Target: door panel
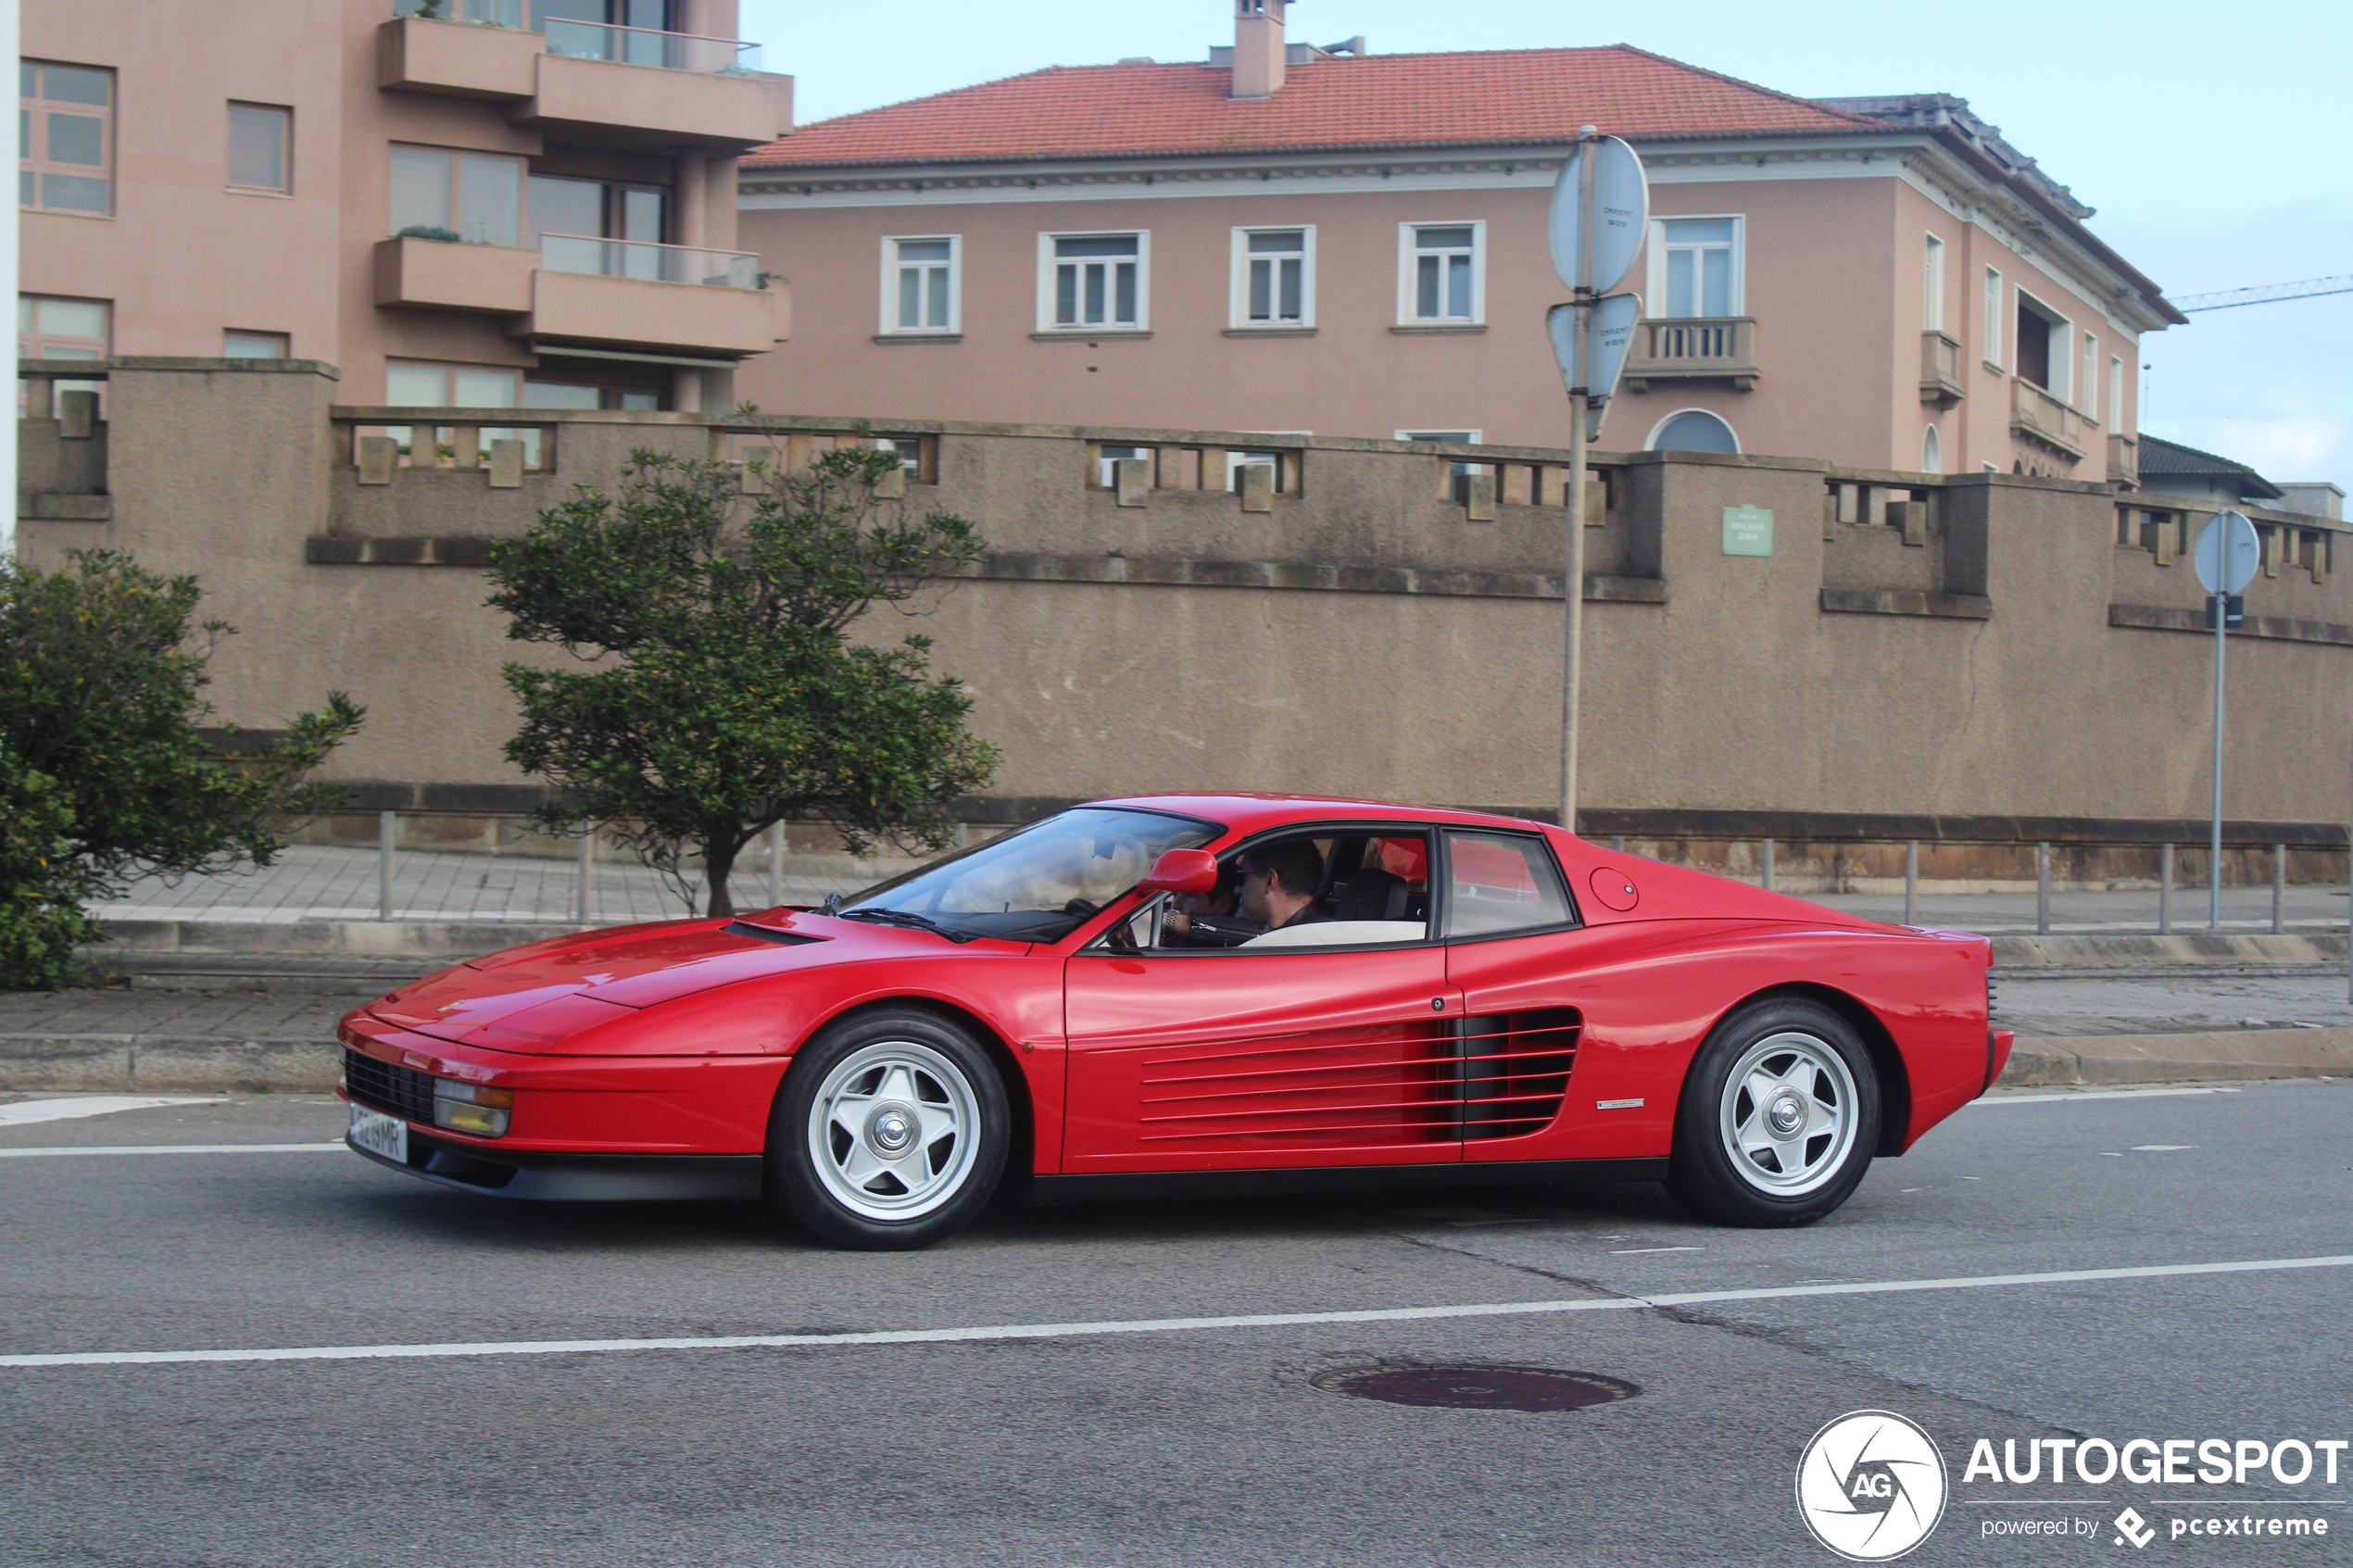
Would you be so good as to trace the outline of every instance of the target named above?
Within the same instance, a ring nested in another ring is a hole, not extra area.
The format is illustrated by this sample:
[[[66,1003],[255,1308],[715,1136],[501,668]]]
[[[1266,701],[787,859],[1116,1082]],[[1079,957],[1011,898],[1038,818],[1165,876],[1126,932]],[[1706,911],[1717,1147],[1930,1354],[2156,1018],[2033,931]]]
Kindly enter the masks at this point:
[[[1445,985],[1443,950],[1428,947],[1356,953],[1203,953],[1172,956],[1079,953],[1064,973],[1070,1073],[1064,1172],[1195,1170],[1452,1161],[1461,1158],[1460,997]]]

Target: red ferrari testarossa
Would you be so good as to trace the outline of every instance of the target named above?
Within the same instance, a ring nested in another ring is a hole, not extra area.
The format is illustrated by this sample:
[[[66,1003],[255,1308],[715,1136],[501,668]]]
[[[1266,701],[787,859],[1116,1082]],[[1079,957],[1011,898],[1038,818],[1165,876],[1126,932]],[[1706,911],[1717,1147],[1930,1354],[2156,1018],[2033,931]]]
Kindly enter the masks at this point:
[[[488,955],[423,978],[348,1014],[341,1027],[351,1147],[373,1161],[461,1191],[528,1198],[763,1198],[818,1238],[862,1248],[920,1247],[956,1230],[1008,1179],[1031,1201],[1417,1185],[1658,1179],[1700,1214],[1740,1225],[1805,1224],[1838,1208],[1878,1156],[1895,1156],[1994,1081],[2011,1041],[1989,1024],[1987,940],[1884,924],[1591,844],[1551,826],[1462,811],[1297,797],[1172,794],[1077,807],[827,906],[592,931]]]

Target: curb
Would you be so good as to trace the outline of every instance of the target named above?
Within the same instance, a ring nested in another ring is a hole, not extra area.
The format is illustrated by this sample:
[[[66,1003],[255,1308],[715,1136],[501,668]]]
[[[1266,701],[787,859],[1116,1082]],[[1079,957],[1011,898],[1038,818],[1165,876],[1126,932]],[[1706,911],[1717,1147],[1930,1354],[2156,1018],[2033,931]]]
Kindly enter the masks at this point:
[[[2353,1026],[2142,1035],[2020,1037],[2016,1042],[1997,1087],[2123,1085],[2184,1081],[2252,1080],[2353,1076]]]
[[[1992,938],[1994,967],[1999,970],[2021,972],[2043,967],[2089,968],[2186,965],[2225,966],[2326,963],[2343,966],[2347,960],[2348,937],[2342,934],[2233,935],[2209,932],[2197,934],[2085,935],[1996,935]]]
[[[153,1092],[257,1092],[333,1090],[340,1082],[340,1049],[332,1040],[298,1039],[248,1040],[131,1035],[0,1035],[0,1092],[122,1091]]]
[[[104,922],[107,940],[86,950],[88,956],[101,960],[120,950],[144,953],[334,955],[386,959],[453,960],[481,955],[582,930],[572,922],[529,922],[380,921],[277,922],[121,920]]]

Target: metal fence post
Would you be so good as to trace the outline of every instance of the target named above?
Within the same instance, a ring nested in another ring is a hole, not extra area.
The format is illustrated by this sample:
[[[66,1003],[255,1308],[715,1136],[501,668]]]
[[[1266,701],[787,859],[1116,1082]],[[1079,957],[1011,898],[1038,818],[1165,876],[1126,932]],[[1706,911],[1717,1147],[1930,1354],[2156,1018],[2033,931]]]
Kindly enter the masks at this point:
[[[2158,931],[2160,935],[2170,935],[2171,930],[2171,905],[2174,876],[2174,846],[2168,843],[2159,847],[2159,882]]]
[[[1612,841],[1613,851],[1622,853],[1625,848],[1625,839],[1623,835],[1614,835]]]
[[[378,879],[379,883],[379,920],[389,922],[394,917],[394,858],[396,834],[397,813],[391,810],[380,811]]]
[[[1917,839],[1907,841],[1906,857],[1903,923],[1908,925],[1915,924],[1918,881],[1919,845]]]
[[[1762,888],[1768,891],[1773,890],[1775,880],[1775,840],[1768,837],[1761,840],[1761,855],[1760,861]]]
[[[2040,842],[2036,848],[2037,898],[2037,935],[2048,935],[2050,928],[2050,891],[2051,845],[2047,842]]]
[[[593,882],[597,833],[596,827],[592,825],[581,834],[578,845],[576,920],[578,924],[585,927],[590,923],[593,900]]]
[[[2273,849],[2271,917],[2271,934],[2277,935],[2284,933],[2284,905],[2286,876],[2286,845],[2275,843]]]
[[[781,820],[771,825],[767,848],[769,896],[771,907],[780,906],[784,902],[783,884],[783,859],[785,829]]]

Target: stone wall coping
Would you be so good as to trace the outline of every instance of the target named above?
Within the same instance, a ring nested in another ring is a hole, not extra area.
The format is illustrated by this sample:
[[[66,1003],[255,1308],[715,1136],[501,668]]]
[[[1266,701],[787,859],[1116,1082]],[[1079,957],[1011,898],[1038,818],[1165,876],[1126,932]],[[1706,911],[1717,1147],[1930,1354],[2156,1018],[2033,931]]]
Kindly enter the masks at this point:
[[[19,359],[19,375],[105,381],[109,370],[266,374],[306,374],[339,382],[341,370],[329,362],[307,358],[276,359],[214,357],[112,356],[103,360],[27,358]]]

